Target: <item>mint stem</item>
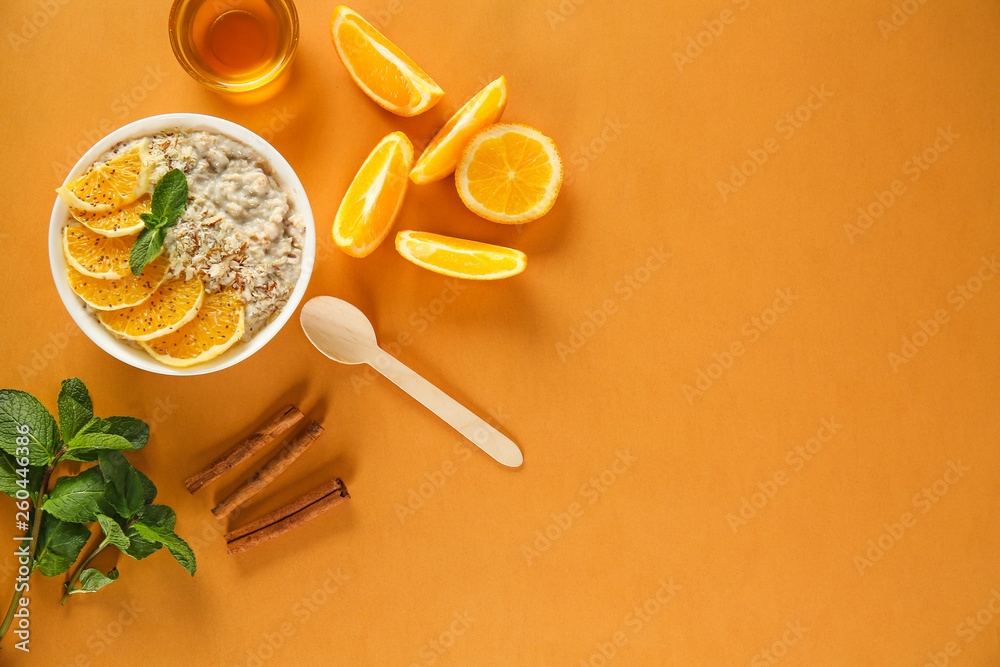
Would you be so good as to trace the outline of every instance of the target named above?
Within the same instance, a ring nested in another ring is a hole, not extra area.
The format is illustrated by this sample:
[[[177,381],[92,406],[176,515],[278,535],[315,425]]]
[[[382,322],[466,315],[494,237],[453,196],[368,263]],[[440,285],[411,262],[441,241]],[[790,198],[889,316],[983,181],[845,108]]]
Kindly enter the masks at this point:
[[[64,594],[60,600],[61,605],[65,604],[79,580],[81,575],[87,568],[90,562],[110,544],[109,538],[107,536],[87,555],[79,566],[71,579],[64,584],[65,590]],[[126,523],[124,530],[127,531],[135,521],[135,516]]]
[[[95,547],[87,557],[83,560],[70,580],[64,584],[65,588],[64,594],[60,600],[60,605],[64,605],[78,582],[81,575],[86,569],[89,564],[98,554],[102,552],[109,543],[106,538]]]

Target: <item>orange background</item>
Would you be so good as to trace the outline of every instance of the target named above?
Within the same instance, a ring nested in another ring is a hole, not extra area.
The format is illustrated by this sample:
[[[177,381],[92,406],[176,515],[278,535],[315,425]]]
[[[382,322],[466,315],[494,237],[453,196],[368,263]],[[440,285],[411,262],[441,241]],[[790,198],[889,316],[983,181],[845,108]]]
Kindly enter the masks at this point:
[[[995,665],[1000,659],[1000,573],[997,313],[1000,285],[987,261],[998,251],[1000,8],[990,0],[840,0],[834,3],[745,0],[620,3],[544,0],[510,2],[373,0],[354,5],[419,62],[448,93],[436,109],[410,120],[376,108],[350,81],[328,38],[333,3],[299,1],[303,35],[289,85],[277,98],[242,107],[201,88],[175,64],[166,36],[167,1],[6,0],[2,7],[0,284],[4,284],[0,384],[34,392],[53,408],[60,380],[77,374],[90,386],[98,415],[131,414],[153,422],[153,440],[133,460],[154,479],[199,558],[193,580],[163,552],[141,563],[122,559],[120,582],[59,608],[59,581],[36,579],[31,658],[4,651],[3,662],[59,665],[138,661],[151,664],[468,665],[732,664]],[[514,437],[526,455],[522,470],[502,469],[386,381],[321,358],[293,320],[254,358],[213,376],[170,378],[138,371],[109,357],[78,333],[55,293],[46,258],[46,229],[55,189],[78,156],[100,135],[136,118],[178,110],[231,118],[271,140],[300,174],[316,214],[320,255],[308,294],[346,297],[370,315],[382,342],[405,341],[397,356]],[[520,229],[493,225],[466,211],[449,181],[412,189],[395,228],[426,230],[515,246],[530,256],[523,276],[493,284],[453,283],[401,260],[388,242],[366,260],[352,260],[332,248],[329,225],[354,171],[381,136],[402,128],[420,147],[461,103],[501,73],[512,90],[505,119],[535,125],[556,139],[566,163],[568,179],[552,213]],[[345,478],[353,500],[292,533],[233,559],[208,509],[264,457],[193,497],[181,482],[287,401],[325,425],[323,439],[233,523],[243,523],[336,474]],[[881,207],[866,229],[856,227],[859,207]],[[13,510],[4,504],[0,541],[13,533]]]

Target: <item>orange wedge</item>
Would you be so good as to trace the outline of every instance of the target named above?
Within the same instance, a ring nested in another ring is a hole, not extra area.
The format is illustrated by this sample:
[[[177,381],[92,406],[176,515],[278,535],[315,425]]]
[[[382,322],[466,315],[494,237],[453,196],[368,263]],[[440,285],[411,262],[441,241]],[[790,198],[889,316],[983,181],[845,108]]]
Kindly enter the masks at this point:
[[[99,321],[109,330],[120,337],[130,340],[143,341],[165,335],[180,328],[195,318],[203,300],[204,290],[202,283],[196,276],[189,280],[176,278],[163,283],[147,300],[136,306],[112,311],[103,311],[98,314]]]
[[[399,115],[409,117],[423,112],[432,107],[444,94],[440,87],[410,58],[353,10],[343,6],[337,6],[331,22],[331,36],[339,56],[355,83],[374,101],[387,110]]]
[[[71,209],[93,212],[108,212],[131,203],[147,192],[149,187],[150,171],[148,152],[145,141],[104,163],[95,163],[84,175],[56,190]]]
[[[513,224],[534,220],[548,212],[554,203],[562,182],[563,168],[559,154],[552,140],[532,128],[517,124],[498,124],[487,127],[473,138],[464,151],[456,170],[456,185],[461,198],[468,208],[478,215],[494,222]]]
[[[244,304],[235,291],[224,289],[205,297],[194,319],[175,331],[140,344],[149,354],[162,363],[177,367],[186,367],[205,362],[223,353],[244,335]]]
[[[131,274],[129,259],[131,249],[137,237],[136,235],[129,236],[107,237],[94,232],[86,227],[73,225],[65,227],[63,231],[63,250],[68,264],[81,273],[89,277],[107,279],[118,279]]]
[[[163,254],[147,265],[140,277],[133,276],[129,270],[123,278],[110,280],[86,276],[72,267],[68,268],[68,281],[71,288],[81,299],[93,308],[102,311],[111,311],[128,308],[142,303],[156,291],[165,279],[169,263]]]
[[[485,127],[497,122],[503,114],[507,100],[507,86],[505,77],[502,76],[489,84],[470,100],[438,131],[420,157],[410,174],[410,179],[416,184],[424,184],[440,180],[454,171],[465,147],[474,136]]]
[[[110,237],[114,237],[138,234],[143,229],[144,224],[140,217],[141,213],[151,213],[151,198],[146,195],[129,204],[109,212],[93,212],[70,209],[71,216],[85,226],[98,234]]]
[[[400,255],[417,265],[437,273],[451,277],[481,280],[491,280],[509,277],[520,273],[526,268],[526,257],[524,253],[515,249],[424,232],[402,231],[397,234],[395,246]]]
[[[383,240],[390,230],[399,212],[409,182],[407,176],[413,161],[413,146],[403,132],[394,132],[383,138],[367,158],[352,182],[340,205],[333,226],[332,232],[335,243],[347,254],[359,258],[370,254]]]

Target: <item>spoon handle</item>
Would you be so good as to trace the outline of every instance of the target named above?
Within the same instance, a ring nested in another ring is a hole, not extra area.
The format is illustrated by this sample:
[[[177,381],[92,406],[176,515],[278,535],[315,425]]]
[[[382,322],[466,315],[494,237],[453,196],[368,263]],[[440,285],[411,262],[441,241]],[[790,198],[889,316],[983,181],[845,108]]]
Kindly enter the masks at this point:
[[[377,355],[370,363],[372,367],[423,405],[500,463],[510,467],[519,467],[523,461],[523,455],[515,443],[434,385],[392,356],[380,349]]]

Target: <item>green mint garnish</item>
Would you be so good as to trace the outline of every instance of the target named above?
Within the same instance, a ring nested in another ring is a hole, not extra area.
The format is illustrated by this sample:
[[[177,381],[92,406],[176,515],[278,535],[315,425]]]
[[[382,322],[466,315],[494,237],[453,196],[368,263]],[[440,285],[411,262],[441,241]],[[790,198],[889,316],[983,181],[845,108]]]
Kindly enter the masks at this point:
[[[58,422],[38,399],[24,391],[0,388],[0,495],[9,496],[18,503],[15,524],[22,533],[16,552],[28,573],[22,575],[25,580],[36,571],[49,578],[73,570],[63,588],[62,604],[72,595],[97,591],[119,579],[119,571],[91,568],[92,561],[106,549],[114,549],[138,561],[164,548],[191,575],[196,571],[195,556],[188,543],[176,534],[176,514],[169,506],[153,504],[157,494],[155,485],[127,459],[126,454],[143,448],[149,439],[149,425],[139,419],[123,416],[95,417],[90,394],[79,378],[65,379],[58,397]],[[0,642],[8,632],[27,586],[16,588],[5,618],[0,619]],[[78,474],[56,473],[64,460],[95,464],[81,470]]]
[[[182,170],[174,169],[165,174],[156,185],[153,192],[151,204],[151,213],[145,213],[140,216],[145,225],[131,249],[129,262],[133,275],[139,276],[147,264],[159,255],[168,229],[173,226],[183,213],[187,205],[188,189],[186,178]]]

